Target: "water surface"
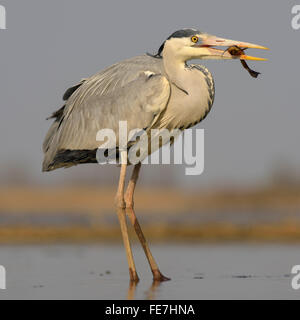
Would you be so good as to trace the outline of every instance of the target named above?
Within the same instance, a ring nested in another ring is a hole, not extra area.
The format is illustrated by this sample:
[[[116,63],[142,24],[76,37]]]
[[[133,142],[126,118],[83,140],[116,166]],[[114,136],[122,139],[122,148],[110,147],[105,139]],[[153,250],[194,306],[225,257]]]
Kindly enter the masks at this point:
[[[292,277],[290,273],[293,265],[300,264],[299,245],[157,245],[153,246],[153,254],[157,259],[163,272],[173,280],[159,285],[152,283],[152,279],[141,249],[135,245],[134,250],[137,267],[142,281],[135,287],[129,285],[125,254],[121,245],[59,246],[0,246],[0,265],[5,266],[7,273],[7,291],[0,290],[0,299],[154,299],[300,299],[300,291],[293,290],[291,286]]]

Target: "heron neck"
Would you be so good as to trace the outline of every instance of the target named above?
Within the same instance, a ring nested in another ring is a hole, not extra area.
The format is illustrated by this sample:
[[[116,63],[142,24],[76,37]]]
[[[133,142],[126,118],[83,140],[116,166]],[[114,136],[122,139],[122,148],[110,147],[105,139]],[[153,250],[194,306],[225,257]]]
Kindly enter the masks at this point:
[[[163,56],[164,69],[170,81],[180,88],[184,89],[184,81],[186,69],[186,63],[185,61],[180,59],[174,55],[167,52],[166,51],[164,55]]]

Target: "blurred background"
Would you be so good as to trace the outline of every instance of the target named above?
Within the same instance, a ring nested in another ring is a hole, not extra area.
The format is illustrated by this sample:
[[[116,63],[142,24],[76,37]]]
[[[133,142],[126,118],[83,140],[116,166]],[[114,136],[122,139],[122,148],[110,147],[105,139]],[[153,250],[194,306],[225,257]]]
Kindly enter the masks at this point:
[[[244,2],[235,0],[223,1],[174,1],[142,1],[138,0],[118,1],[77,0],[27,1],[1,0],[7,11],[7,30],[0,30],[1,51],[0,66],[1,109],[0,128],[0,244],[121,242],[117,217],[113,209],[113,204],[119,169],[113,166],[85,165],[49,173],[41,173],[43,139],[50,125],[45,119],[62,105],[62,95],[66,89],[79,81],[120,60],[147,52],[155,53],[165,39],[178,28],[193,27],[223,37],[260,44],[271,48],[270,52],[258,53],[269,58],[268,62],[251,64],[252,68],[263,73],[257,80],[250,77],[237,61],[203,61],[213,74],[216,82],[216,98],[214,106],[207,119],[196,127],[205,129],[205,170],[201,176],[186,176],[184,166],[144,166],[136,195],[136,211],[150,241],[165,242],[191,241],[195,242],[258,241],[300,242],[300,224],[299,65],[300,33],[291,28],[291,9],[295,1],[258,1]]]

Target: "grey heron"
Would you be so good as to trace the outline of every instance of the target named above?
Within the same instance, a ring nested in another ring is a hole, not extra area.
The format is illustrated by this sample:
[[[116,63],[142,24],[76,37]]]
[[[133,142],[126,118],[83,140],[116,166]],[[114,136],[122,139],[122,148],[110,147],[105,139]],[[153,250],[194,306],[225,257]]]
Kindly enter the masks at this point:
[[[115,64],[89,78],[83,80],[75,86],[67,90],[63,98],[65,102],[64,106],[50,116],[54,121],[46,136],[43,146],[44,156],[43,171],[50,171],[64,167],[69,167],[84,163],[97,163],[96,155],[99,144],[96,140],[97,132],[103,128],[113,128],[116,132],[119,121],[127,121],[128,129],[145,128],[148,132],[152,129],[178,129],[182,131],[199,123],[207,116],[211,109],[214,101],[215,91],[213,76],[205,66],[194,64],[186,64],[191,59],[213,59],[266,60],[245,55],[243,50],[250,48],[259,49],[268,49],[262,46],[244,42],[230,40],[213,36],[195,29],[184,29],[175,32],[163,42],[156,55],[145,54]],[[137,282],[139,278],[137,274],[128,233],[126,219],[127,215],[137,234],[149,263],[155,281],[170,280],[162,274],[150,250],[134,210],[134,193],[142,163],[136,163],[126,191],[125,184],[127,165],[126,161],[121,161],[120,177],[115,203],[127,256],[131,281]],[[238,54],[231,54],[231,50],[222,50],[218,47],[230,47],[242,48]],[[119,149],[119,157],[124,160],[127,156],[127,150]]]

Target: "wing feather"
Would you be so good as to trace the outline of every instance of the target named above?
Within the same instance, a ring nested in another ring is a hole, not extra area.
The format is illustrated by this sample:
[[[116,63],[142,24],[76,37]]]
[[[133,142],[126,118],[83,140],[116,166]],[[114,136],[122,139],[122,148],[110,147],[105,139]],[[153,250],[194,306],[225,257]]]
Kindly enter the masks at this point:
[[[96,141],[97,132],[102,129],[112,129],[116,134],[117,144],[119,140],[118,134],[119,121],[127,121],[128,132],[134,129],[142,129],[151,127],[155,121],[168,104],[170,93],[170,86],[169,82],[163,73],[163,68],[161,64],[161,60],[146,56],[141,56],[118,63],[95,75],[87,79],[75,90],[69,96],[62,114],[60,122],[52,126],[48,133],[44,144],[45,156],[43,170],[52,170],[51,165],[56,154],[62,150],[91,150],[99,148],[99,142]]]

